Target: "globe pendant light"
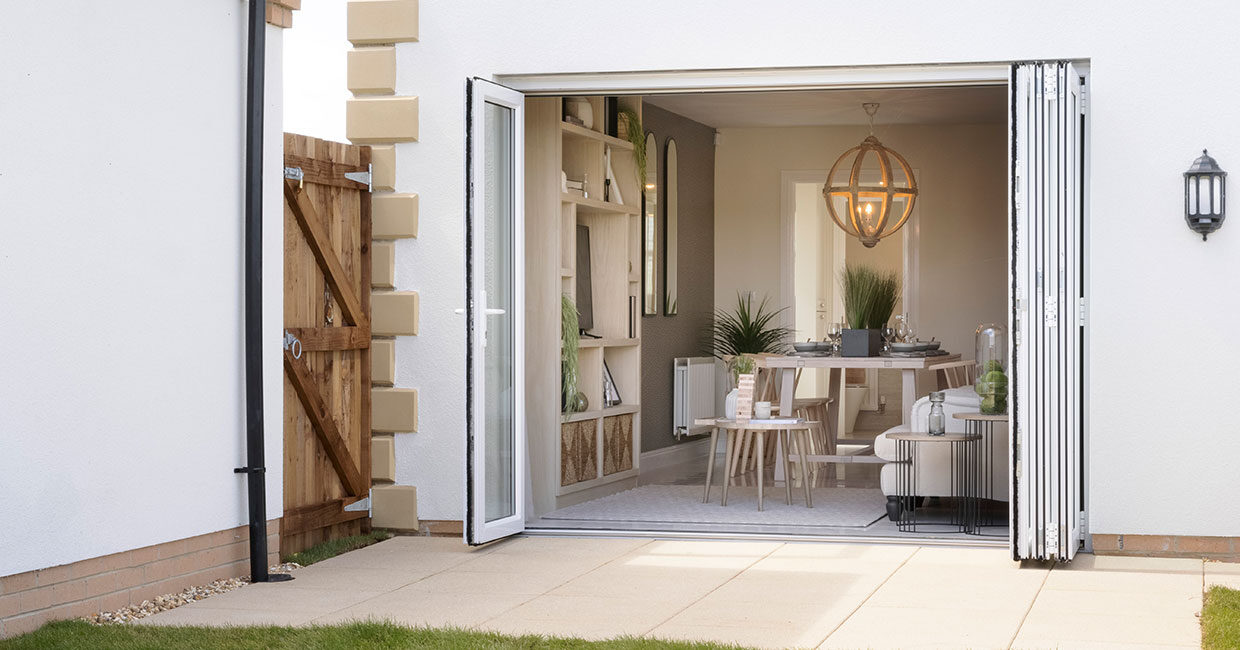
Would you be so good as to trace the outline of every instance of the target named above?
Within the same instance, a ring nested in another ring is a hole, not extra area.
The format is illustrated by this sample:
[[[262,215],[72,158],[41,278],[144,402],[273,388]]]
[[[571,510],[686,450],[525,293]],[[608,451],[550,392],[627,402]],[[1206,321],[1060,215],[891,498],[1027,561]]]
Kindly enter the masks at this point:
[[[884,146],[873,134],[874,117],[879,107],[879,103],[866,103],[861,106],[869,117],[870,135],[859,145],[850,149],[840,156],[830,170],[823,192],[830,216],[840,228],[869,248],[875,246],[879,240],[897,232],[905,223],[911,214],[918,191],[916,180],[908,163],[899,153]]]

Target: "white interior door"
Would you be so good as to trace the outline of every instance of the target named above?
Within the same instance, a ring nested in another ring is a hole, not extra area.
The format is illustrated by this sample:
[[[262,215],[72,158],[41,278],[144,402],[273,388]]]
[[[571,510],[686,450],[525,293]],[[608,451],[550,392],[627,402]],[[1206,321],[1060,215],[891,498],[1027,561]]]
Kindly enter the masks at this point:
[[[1083,214],[1082,201],[1082,81],[1072,65],[1064,61],[1015,64],[1011,92],[1014,120],[1012,147],[1013,161],[1013,343],[1010,387],[1013,437],[1012,546],[1014,559],[1071,560],[1082,539],[1082,317],[1083,304],[1082,265]]]
[[[524,274],[523,166],[524,98],[521,93],[483,80],[473,79],[468,82],[467,157],[468,186],[466,220],[467,248],[467,424],[465,540],[470,544],[480,544],[523,531],[525,526],[526,446],[524,395]]]

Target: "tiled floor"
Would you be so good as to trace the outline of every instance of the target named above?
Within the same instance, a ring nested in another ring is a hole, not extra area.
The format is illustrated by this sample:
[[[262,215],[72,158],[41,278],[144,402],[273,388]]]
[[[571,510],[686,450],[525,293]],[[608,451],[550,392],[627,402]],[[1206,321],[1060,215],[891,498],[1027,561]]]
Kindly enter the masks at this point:
[[[995,518],[1000,525],[986,527],[982,536],[959,533],[946,524],[950,517],[950,503],[935,501],[920,516],[929,521],[942,521],[942,525],[923,526],[917,533],[900,532],[896,524],[886,519],[880,507],[874,515],[878,520],[866,527],[837,526],[821,509],[815,515],[822,513],[821,520],[807,526],[755,525],[740,520],[723,524],[700,522],[683,522],[675,524],[620,521],[601,521],[596,517],[569,519],[558,516],[540,519],[531,523],[530,528],[540,530],[653,530],[672,533],[720,533],[769,534],[796,537],[830,537],[929,540],[941,541],[954,540],[977,545],[1002,545],[1007,543],[1006,512],[1002,512]],[[813,487],[835,487],[880,490],[879,474],[883,465],[868,463],[815,465],[811,477]],[[645,485],[683,485],[702,486],[705,482],[705,463],[703,458],[643,471],[633,483],[616,487],[622,490]],[[769,467],[764,482],[769,500],[782,498],[784,482],[775,480]],[[756,486],[757,471],[749,470],[729,479],[731,486]],[[716,457],[713,484],[718,487],[723,473],[722,458],[720,454]],[[878,431],[850,433],[854,439],[874,438]],[[663,523],[669,519],[664,513],[651,512],[649,520]],[[1006,509],[1004,502],[991,502],[992,509]],[[718,502],[720,491],[717,487],[712,490],[712,498]],[[800,490],[800,481],[794,479],[794,490]]]
[[[409,625],[451,625],[506,632],[602,638],[624,635],[731,642],[760,647],[916,647],[1035,648],[1058,647],[1198,647],[1203,585],[1240,583],[1240,565],[1186,560],[1081,556],[1069,565],[1020,565],[1009,560],[1005,549],[866,544],[756,542],[540,537],[520,537],[472,550],[448,538],[400,537],[299,570],[293,582],[252,585],[144,619],[143,624],[166,625],[320,624],[363,619],[386,619]]]

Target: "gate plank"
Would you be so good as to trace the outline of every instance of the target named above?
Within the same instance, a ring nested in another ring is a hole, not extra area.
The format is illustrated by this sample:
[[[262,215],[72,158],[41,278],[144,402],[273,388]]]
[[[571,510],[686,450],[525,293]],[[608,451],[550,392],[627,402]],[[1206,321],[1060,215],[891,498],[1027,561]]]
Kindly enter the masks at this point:
[[[345,511],[343,507],[361,501],[356,497],[341,499],[336,499],[323,503],[286,510],[283,517],[281,534],[293,535],[345,522],[368,517],[369,513],[365,510],[355,511]]]
[[[355,325],[369,327],[369,323],[361,304],[352,287],[353,283],[344,270],[330,243],[330,237],[322,225],[317,211],[309,197],[293,181],[285,179],[285,197],[296,218],[315,257],[323,271],[332,292],[340,302],[347,319]]]
[[[293,357],[289,350],[284,350],[284,364],[287,376],[310,418],[314,431],[321,442],[333,466],[349,494],[357,497],[367,493],[367,487],[345,441],[342,437],[326,405],[323,401],[306,366],[301,362]]]
[[[285,167],[299,167],[303,173],[303,182],[334,186],[348,189],[368,191],[367,184],[345,178],[344,174],[351,172],[369,172],[369,163],[354,165],[324,160],[301,155],[285,153]]]
[[[354,326],[346,327],[296,328],[286,328],[286,330],[301,342],[301,347],[304,352],[363,349],[370,347],[371,335],[369,328]]]

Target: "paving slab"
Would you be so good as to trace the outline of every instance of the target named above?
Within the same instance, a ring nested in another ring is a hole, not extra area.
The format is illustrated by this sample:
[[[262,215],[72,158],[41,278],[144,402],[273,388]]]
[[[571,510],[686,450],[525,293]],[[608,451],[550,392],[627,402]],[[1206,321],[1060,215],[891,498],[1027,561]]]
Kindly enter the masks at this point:
[[[1203,585],[1240,585],[1240,565],[1185,559],[1081,556],[1065,565],[1011,562],[1005,549],[870,544],[536,537],[519,537],[474,549],[447,538],[399,537],[295,571],[295,581],[251,585],[141,620],[144,625],[306,625],[382,619],[406,625],[453,626],[520,634],[528,633],[602,639],[623,635],[742,644],[760,648],[945,647],[1195,647],[1200,643],[1199,618]]]
[[[1240,563],[1207,561],[1204,564],[1204,582],[1207,589],[1212,586],[1221,586],[1233,589],[1240,589]]]

